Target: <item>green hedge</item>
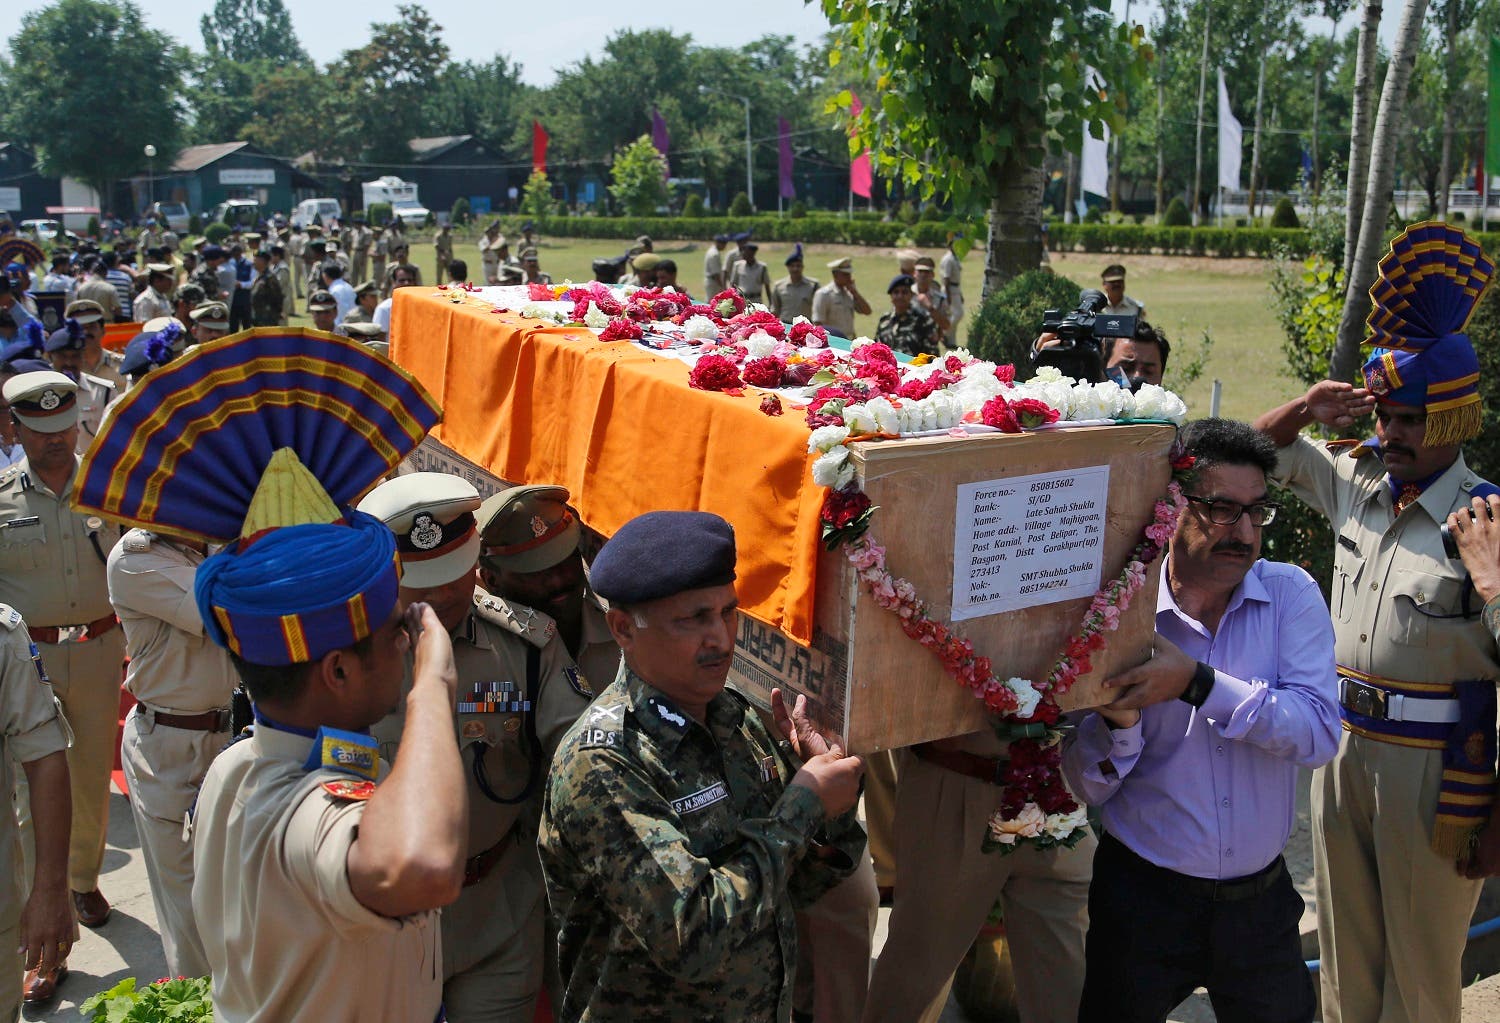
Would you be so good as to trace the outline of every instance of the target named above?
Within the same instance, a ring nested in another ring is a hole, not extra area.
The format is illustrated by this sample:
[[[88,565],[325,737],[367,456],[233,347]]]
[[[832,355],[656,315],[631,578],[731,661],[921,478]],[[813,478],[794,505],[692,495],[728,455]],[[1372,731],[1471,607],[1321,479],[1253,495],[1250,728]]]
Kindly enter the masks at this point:
[[[549,217],[538,220],[537,227],[541,236],[628,239],[644,234],[659,240],[705,240],[719,233],[730,234],[750,230],[757,241],[886,246],[909,244],[924,247],[944,247],[949,228],[946,224],[925,221],[910,225],[858,217],[852,219],[834,214],[809,212],[805,217],[780,217],[765,214],[740,217]],[[505,233],[518,235],[522,217],[504,221]]]
[[[1048,227],[1049,247],[1054,251],[1077,251],[1095,253],[1156,254],[1232,257],[1271,257],[1281,247],[1294,256],[1304,256],[1313,250],[1314,243],[1311,232],[1305,229],[1186,227],[1122,224],[1073,224],[1051,223]]]

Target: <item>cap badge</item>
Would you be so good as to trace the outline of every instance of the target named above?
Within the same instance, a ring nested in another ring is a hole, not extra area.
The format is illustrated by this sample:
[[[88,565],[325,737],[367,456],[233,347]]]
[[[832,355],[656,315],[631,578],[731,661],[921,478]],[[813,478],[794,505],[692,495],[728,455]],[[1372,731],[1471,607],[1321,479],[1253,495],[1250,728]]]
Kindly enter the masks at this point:
[[[530,526],[534,537],[542,537],[547,531],[549,526],[540,515],[534,515],[530,521]]]
[[[62,400],[59,394],[51,388],[44,390],[38,401],[39,407],[44,411],[53,411],[58,408]]]
[[[1390,385],[1384,368],[1377,366],[1372,369],[1369,376],[1368,387],[1372,393],[1382,396],[1390,392]]]
[[[417,515],[413,526],[408,535],[409,540],[414,548],[425,551],[434,549],[440,545],[442,540],[442,530],[434,520],[431,514],[423,512]]]

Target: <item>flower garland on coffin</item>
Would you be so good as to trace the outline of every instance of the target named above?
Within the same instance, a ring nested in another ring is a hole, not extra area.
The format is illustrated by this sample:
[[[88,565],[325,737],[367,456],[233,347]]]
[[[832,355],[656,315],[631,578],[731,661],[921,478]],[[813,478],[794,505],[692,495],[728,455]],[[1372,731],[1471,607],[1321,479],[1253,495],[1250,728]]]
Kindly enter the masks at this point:
[[[832,410],[838,396],[826,395],[809,408],[809,422],[815,426],[808,448],[819,455],[814,464],[814,480],[831,488],[822,510],[824,540],[830,550],[842,548],[875,603],[898,616],[907,635],[932,651],[948,674],[982,700],[995,718],[996,732],[1010,743],[1002,777],[1001,806],[990,819],[982,848],[1007,854],[1026,842],[1040,848],[1075,845],[1087,831],[1086,811],[1069,790],[1061,772],[1061,732],[1055,727],[1061,713],[1056,699],[1068,691],[1079,676],[1092,670],[1091,656],[1105,647],[1107,634],[1117,629],[1121,616],[1146,583],[1147,570],[1171,536],[1184,503],[1180,481],[1191,467],[1192,458],[1173,451],[1173,479],[1123,570],[1093,597],[1080,628],[1042,680],[996,677],[990,659],[976,652],[971,640],[933,616],[910,582],[893,575],[886,565],[885,550],[867,535],[874,508],[855,482],[846,442],[863,437],[897,436],[920,431],[902,428],[927,425],[927,411],[905,410],[899,398],[848,402]],[[1010,434],[1047,426],[1066,418],[1142,418],[1138,403],[1119,400],[1129,394],[1111,383],[1090,386],[1046,370],[1029,384],[1015,385],[1012,367],[991,367],[990,371],[1003,389],[984,402],[976,417],[967,411],[963,418]],[[1148,410],[1179,426],[1187,411],[1175,394],[1147,394]],[[940,373],[965,373],[968,369],[962,358],[949,357]],[[836,413],[846,420],[840,425],[829,421]]]

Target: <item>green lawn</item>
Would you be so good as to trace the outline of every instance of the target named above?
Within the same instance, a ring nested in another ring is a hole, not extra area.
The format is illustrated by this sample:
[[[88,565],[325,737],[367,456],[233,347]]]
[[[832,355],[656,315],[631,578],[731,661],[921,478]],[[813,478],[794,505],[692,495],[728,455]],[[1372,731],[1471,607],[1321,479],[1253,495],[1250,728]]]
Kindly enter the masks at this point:
[[[1193,416],[1208,414],[1211,383],[1216,377],[1223,385],[1220,414],[1244,420],[1301,392],[1301,385],[1287,374],[1281,351],[1282,334],[1271,309],[1265,261],[1174,257],[1053,254],[1053,269],[1086,287],[1097,286],[1099,271],[1117,259],[1129,268],[1129,293],[1147,305],[1149,319],[1168,334],[1175,347],[1166,378],[1168,387],[1182,388],[1173,378],[1200,347],[1204,331],[1211,333],[1214,342],[1201,377],[1183,390]],[[822,268],[831,259],[852,255],[856,281],[872,305],[875,314],[857,319],[860,332],[873,335],[877,316],[886,309],[885,286],[896,271],[893,250],[837,246],[808,247],[806,257],[809,275],[827,280]],[[540,257],[543,270],[557,279],[590,280],[592,259],[621,254],[628,245],[624,240],[542,239]],[[677,260],[681,283],[701,301],[703,243],[661,241],[654,251]],[[975,250],[964,260],[966,290],[972,310],[983,284],[983,252]],[[437,281],[434,248],[416,234],[412,249],[425,281]],[[771,242],[759,252],[777,278],[790,246]],[[456,257],[467,261],[471,279],[479,275],[480,263],[476,245],[461,243],[455,246]]]

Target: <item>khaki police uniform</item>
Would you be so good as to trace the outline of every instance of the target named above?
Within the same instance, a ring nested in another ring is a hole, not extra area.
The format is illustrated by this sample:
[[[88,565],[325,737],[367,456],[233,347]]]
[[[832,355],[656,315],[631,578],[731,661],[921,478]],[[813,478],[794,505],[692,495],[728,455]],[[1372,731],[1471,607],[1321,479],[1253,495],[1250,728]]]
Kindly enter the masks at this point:
[[[69,734],[52,689],[44,677],[20,611],[0,603],[0,792],[11,794],[20,775],[18,767],[68,748]],[[18,854],[21,842],[15,813],[0,813],[0,899],[0,948],[10,959],[0,973],[0,1019],[7,1023],[18,1018],[22,1000],[22,961],[15,951],[20,943],[19,920],[32,885],[29,867]]]
[[[364,224],[357,224],[347,232],[347,244],[352,252],[351,272],[355,280],[365,280],[373,234]]]
[[[839,337],[853,338],[855,329],[855,304],[853,296],[832,281],[817,290],[814,295],[812,318],[813,322],[822,325],[831,333]]]
[[[350,888],[347,862],[366,804],[326,789],[360,782],[328,756],[310,771],[307,764],[315,739],[257,723],[253,736],[229,747],[213,762],[200,792],[193,824],[193,909],[214,979],[215,1017],[228,1023],[283,1023],[290,1020],[384,1020],[421,1023],[436,1019],[442,997],[442,954],[436,910],[397,919],[381,916],[360,903]],[[371,749],[370,769],[379,764]]]
[[[1460,877],[1451,858],[1437,855],[1430,846],[1443,766],[1443,749],[1414,748],[1350,725],[1348,719],[1336,759],[1313,774],[1312,806],[1324,1019],[1332,1023],[1457,1021],[1460,1012],[1461,962],[1467,927],[1483,884]],[[1462,614],[1468,581],[1462,563],[1445,557],[1439,530],[1450,512],[1469,507],[1472,490],[1483,482],[1460,457],[1397,516],[1383,463],[1374,455],[1302,439],[1278,451],[1277,478],[1328,518],[1336,534],[1331,605],[1339,672],[1407,686],[1441,686],[1464,680],[1500,680],[1495,640],[1480,618],[1481,601],[1471,592],[1473,616]]]
[[[102,348],[100,358],[93,366],[83,365],[82,378],[77,394],[79,414],[79,429],[77,451],[80,455],[86,452],[102,425],[104,416],[110,406],[129,389],[123,376],[118,370],[122,356]]]
[[[769,271],[765,264],[758,261],[753,264],[738,260],[732,267],[728,279],[728,286],[739,292],[748,301],[769,303],[770,282]]]
[[[453,238],[451,232],[440,229],[434,236],[433,243],[436,261],[435,275],[437,280],[444,282],[447,278],[447,265],[453,258]]]
[[[950,249],[939,260],[937,277],[947,298],[949,326],[947,333],[948,342],[951,347],[957,347],[957,325],[964,316],[965,308],[961,282],[962,270],[961,262]]]
[[[997,899],[1002,899],[1015,974],[1017,1013],[1028,1023],[1075,1023],[1083,985],[1087,900],[1096,840],[1091,834],[1073,849],[1038,850],[1028,846],[1003,857],[981,851],[989,818],[999,807],[1004,788],[926,760],[915,749],[899,751],[895,814],[896,894],[889,922],[889,933],[872,977],[864,1015],[866,1022],[934,1023],[941,1014],[952,975]],[[987,731],[929,744],[920,748],[992,759],[1002,756],[1006,745]]]
[[[804,276],[800,282],[793,282],[790,277],[781,278],[772,286],[771,311],[780,320],[790,322],[800,316],[811,320],[813,296],[820,286],[818,280]]]
[[[108,563],[109,596],[120,619],[130,658],[125,685],[138,702],[124,722],[121,748],[122,764],[131,795],[130,805],[146,866],[169,975],[202,976],[210,973],[192,912],[192,848],[184,836],[184,823],[210,765],[229,741],[229,705],[238,677],[227,652],[206,638],[194,594],[194,576],[205,555],[142,529],[132,529],[112,549]]]
[[[705,301],[711,300],[713,296],[724,288],[723,279],[724,271],[723,254],[716,244],[711,244],[706,250],[704,260],[704,291]]]
[[[160,316],[171,316],[173,312],[173,305],[168,297],[149,286],[134,297],[132,308],[134,317],[141,323]]]
[[[619,656],[598,607],[590,601],[586,613],[588,643],[575,666],[548,616],[478,591],[472,609],[453,637],[459,696],[455,722],[469,781],[469,836],[465,886],[457,902],[442,911],[444,1003],[454,1022],[499,1021],[530,1023],[543,976],[545,898],[536,844],[540,802],[551,756],[563,734],[611,677],[601,673]],[[399,756],[398,744],[404,725],[404,711],[397,711],[373,728],[384,757]],[[529,698],[532,721],[520,705]]]
[[[77,471],[60,494],[54,494],[31,469],[27,458],[0,473],[0,601],[20,610],[30,626],[75,738],[68,756],[73,806],[69,861],[70,888],[86,893],[96,889],[105,843],[109,787],[118,723],[120,674],[125,643],[109,603],[104,560],[116,534],[99,519],[72,512],[68,505]]]

